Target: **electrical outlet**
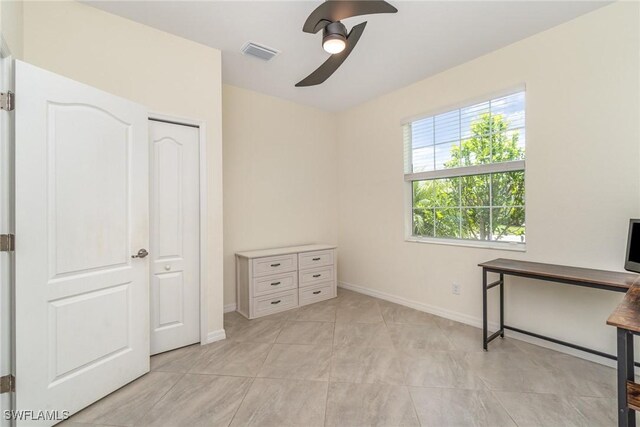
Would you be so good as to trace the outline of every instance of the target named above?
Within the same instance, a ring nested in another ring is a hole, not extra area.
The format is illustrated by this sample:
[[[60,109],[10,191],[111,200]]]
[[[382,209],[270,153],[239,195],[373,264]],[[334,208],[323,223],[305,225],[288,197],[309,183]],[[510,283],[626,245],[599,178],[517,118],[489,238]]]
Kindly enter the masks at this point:
[[[459,284],[454,282],[452,285],[452,293],[455,295],[460,295],[461,291],[460,285]]]

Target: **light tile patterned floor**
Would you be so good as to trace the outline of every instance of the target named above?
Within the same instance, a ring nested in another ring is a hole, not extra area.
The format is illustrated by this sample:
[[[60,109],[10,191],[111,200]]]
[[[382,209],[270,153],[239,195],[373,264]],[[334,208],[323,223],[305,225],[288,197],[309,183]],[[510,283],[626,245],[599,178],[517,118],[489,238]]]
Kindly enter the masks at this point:
[[[616,425],[615,371],[610,368],[512,339],[493,341],[489,353],[481,350],[481,330],[398,305],[340,289],[338,298],[250,322],[236,313],[225,314],[226,340],[205,346],[196,345],[151,357],[151,372],[94,404],[63,423],[65,427],[86,425],[137,426],[377,426],[612,426]]]

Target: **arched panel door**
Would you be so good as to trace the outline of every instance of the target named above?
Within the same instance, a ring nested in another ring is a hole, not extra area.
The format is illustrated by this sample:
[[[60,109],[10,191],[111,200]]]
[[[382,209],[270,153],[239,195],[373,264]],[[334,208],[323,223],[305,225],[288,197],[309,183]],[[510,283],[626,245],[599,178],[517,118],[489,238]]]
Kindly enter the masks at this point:
[[[199,342],[200,336],[200,189],[199,127],[150,120],[149,125],[151,152],[151,287],[151,355]]]
[[[140,250],[149,248],[148,207],[148,129],[146,108],[134,103],[25,63],[16,62],[16,94],[20,94],[16,107],[16,298],[16,406],[18,410],[68,411],[74,413],[143,374],[149,370],[149,323],[148,258],[136,256]],[[44,420],[43,425],[56,423]]]

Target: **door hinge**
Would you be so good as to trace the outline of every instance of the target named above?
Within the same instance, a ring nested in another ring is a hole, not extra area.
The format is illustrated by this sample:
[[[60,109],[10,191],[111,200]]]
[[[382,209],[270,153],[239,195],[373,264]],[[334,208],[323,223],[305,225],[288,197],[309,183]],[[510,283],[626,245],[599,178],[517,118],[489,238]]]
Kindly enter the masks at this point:
[[[0,252],[10,252],[14,251],[15,247],[15,235],[11,234],[0,234]]]
[[[13,111],[15,108],[15,95],[12,91],[9,91],[5,92],[0,92],[0,110],[9,111]]]
[[[0,394],[2,394],[10,392],[15,392],[15,377],[12,375],[7,375],[0,377]]]

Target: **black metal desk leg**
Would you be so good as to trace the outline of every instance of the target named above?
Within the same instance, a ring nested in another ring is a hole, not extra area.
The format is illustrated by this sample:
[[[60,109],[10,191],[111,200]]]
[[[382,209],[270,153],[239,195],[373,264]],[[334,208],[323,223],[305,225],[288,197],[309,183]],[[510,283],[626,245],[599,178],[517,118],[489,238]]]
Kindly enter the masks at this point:
[[[628,408],[627,395],[627,381],[634,381],[634,362],[633,339],[633,334],[624,329],[617,328],[617,363],[618,385],[618,427],[635,427],[635,410]]]
[[[483,348],[486,352],[488,343],[487,340],[488,332],[487,309],[487,270],[483,267]]]
[[[505,287],[504,280],[504,274],[500,273],[500,329],[501,333],[499,337],[504,338],[504,285]]]

